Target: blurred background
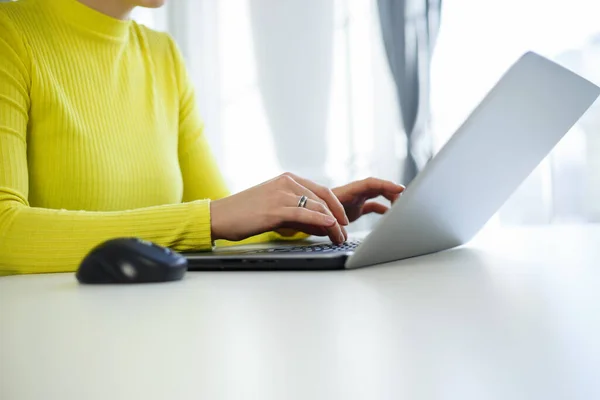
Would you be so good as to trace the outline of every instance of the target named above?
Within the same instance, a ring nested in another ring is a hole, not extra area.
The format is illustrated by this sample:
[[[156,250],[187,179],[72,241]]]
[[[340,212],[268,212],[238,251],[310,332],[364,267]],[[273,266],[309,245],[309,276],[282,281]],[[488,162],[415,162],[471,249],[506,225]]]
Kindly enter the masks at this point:
[[[596,0],[405,0],[173,0],[158,10],[137,9],[135,19],[149,27],[170,32],[181,47],[196,88],[200,111],[206,123],[206,133],[232,192],[241,190],[288,170],[332,186],[372,175],[406,183],[438,151],[507,68],[525,51],[533,50],[568,67],[600,85],[600,3]],[[531,224],[600,222],[600,103],[596,104],[510,199],[494,219],[494,224]],[[368,227],[369,219],[360,228]]]

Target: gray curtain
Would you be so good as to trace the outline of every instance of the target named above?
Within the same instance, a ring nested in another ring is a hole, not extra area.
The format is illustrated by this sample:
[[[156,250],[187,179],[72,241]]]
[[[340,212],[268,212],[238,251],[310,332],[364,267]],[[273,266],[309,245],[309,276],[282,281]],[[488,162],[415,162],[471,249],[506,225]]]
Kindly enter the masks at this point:
[[[431,157],[432,153],[429,125],[429,81],[431,57],[439,29],[442,0],[378,0],[378,5],[382,35],[389,64],[395,82],[402,123],[406,136],[407,154],[402,173],[402,183],[408,184]]]

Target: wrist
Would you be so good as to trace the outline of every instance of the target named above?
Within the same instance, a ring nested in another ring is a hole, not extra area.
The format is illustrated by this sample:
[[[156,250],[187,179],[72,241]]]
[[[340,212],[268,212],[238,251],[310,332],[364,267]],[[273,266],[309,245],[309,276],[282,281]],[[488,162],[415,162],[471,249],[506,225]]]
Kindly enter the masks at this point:
[[[220,229],[220,222],[221,218],[220,217],[221,213],[219,200],[210,202],[210,211],[211,239],[213,242],[217,240],[224,239]]]

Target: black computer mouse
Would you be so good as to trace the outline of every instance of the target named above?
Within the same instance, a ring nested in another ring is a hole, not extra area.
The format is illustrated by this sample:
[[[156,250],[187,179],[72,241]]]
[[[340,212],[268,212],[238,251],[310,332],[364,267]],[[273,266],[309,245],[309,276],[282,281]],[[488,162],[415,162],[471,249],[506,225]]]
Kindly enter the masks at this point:
[[[135,238],[120,238],[107,241],[99,245],[90,251],[81,262],[76,275],[79,282],[89,284],[116,283],[140,283],[173,281],[182,279],[187,269],[187,260],[179,254],[171,250],[146,241]]]

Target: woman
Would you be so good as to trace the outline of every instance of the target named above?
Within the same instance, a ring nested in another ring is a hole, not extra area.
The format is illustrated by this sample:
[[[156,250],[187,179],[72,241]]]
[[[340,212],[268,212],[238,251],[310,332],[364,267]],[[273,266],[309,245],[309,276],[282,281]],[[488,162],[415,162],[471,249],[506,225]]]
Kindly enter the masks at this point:
[[[229,195],[209,150],[197,112],[193,91],[180,54],[171,38],[130,21],[129,14],[136,6],[159,7],[164,0],[22,0],[0,5],[0,274],[73,271],[87,251],[99,243],[114,237],[135,236],[180,250],[210,250],[217,239],[236,241],[258,235],[254,240],[266,240],[301,232],[328,236],[338,244],[346,239],[344,226],[367,213],[385,213],[387,206],[365,200],[381,195],[394,202],[404,187],[373,178],[330,190],[291,174],[286,174],[235,195]],[[298,207],[300,196],[309,196],[305,208]]]

